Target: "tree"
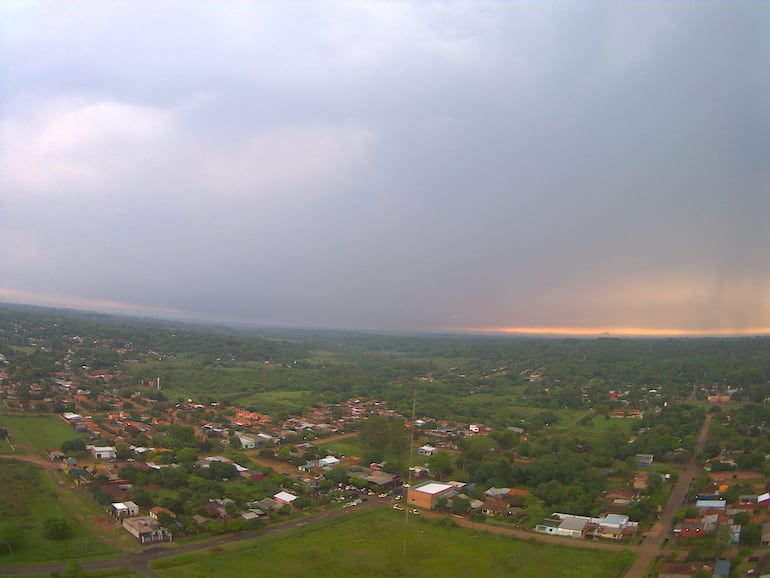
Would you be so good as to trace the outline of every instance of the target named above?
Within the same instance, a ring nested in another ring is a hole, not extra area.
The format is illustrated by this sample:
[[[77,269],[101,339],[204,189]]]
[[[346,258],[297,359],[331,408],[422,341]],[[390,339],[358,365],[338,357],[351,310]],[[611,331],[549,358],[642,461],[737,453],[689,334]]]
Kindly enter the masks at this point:
[[[751,517],[749,513],[745,511],[741,511],[734,515],[734,522],[742,526],[746,526],[750,521]]]
[[[176,458],[179,463],[184,464],[192,464],[197,460],[198,456],[198,452],[197,448],[183,448],[176,452]]]
[[[183,469],[171,467],[161,468],[159,472],[158,477],[160,484],[169,488],[175,488],[187,485],[187,475]]]
[[[476,435],[462,441],[462,452],[461,457],[464,467],[471,468],[473,463],[478,462],[482,462],[489,457],[495,452],[497,446],[496,441],[488,437]]]
[[[291,451],[289,447],[287,446],[281,446],[281,447],[278,452],[278,458],[285,461],[289,459],[291,456]]]
[[[306,495],[302,495],[297,498],[293,503],[294,507],[300,510],[303,510],[310,507],[312,504],[312,499]]]
[[[649,494],[653,494],[661,489],[663,485],[663,481],[662,477],[659,473],[655,472],[649,472],[647,481],[648,485],[647,491]]]
[[[62,442],[60,447],[62,452],[67,453],[86,452],[86,445],[85,441],[81,438],[74,438],[76,439],[69,440]]]
[[[237,470],[233,464],[215,460],[210,463],[209,467],[202,470],[201,475],[206,478],[212,480],[221,481],[225,479],[235,479],[237,476]]]
[[[153,504],[153,500],[147,491],[143,490],[139,490],[133,493],[132,499],[136,504],[142,507],[149,507]]]
[[[755,547],[760,545],[762,530],[761,525],[750,523],[743,526],[741,530],[740,541],[741,545]]]
[[[471,504],[471,500],[468,498],[454,498],[451,505],[452,513],[462,515],[466,513],[470,510]]]
[[[46,539],[51,540],[64,540],[74,536],[74,529],[67,519],[60,517],[50,517],[45,520],[43,526],[43,534]]]
[[[328,471],[325,475],[327,479],[337,484],[343,484],[347,482],[349,477],[348,470],[347,468],[341,466],[337,466]]]
[[[527,522],[529,526],[534,526],[542,520],[545,516],[545,511],[541,503],[533,496],[528,496],[525,500],[525,506],[524,510]]]
[[[365,454],[374,459],[370,461],[378,461],[383,458],[396,459],[404,456],[409,444],[409,432],[405,426],[403,420],[377,415],[371,415],[361,424],[359,438]]]
[[[428,466],[432,474],[438,476],[441,480],[452,471],[452,463],[450,455],[446,452],[438,452],[428,458]]]
[[[65,567],[61,575],[61,578],[85,578],[87,575],[84,569],[78,564],[71,561],[66,563]]]
[[[176,519],[171,515],[165,512],[161,511],[162,512],[158,512],[157,517],[158,522],[164,527],[168,528],[172,527],[176,523]]]

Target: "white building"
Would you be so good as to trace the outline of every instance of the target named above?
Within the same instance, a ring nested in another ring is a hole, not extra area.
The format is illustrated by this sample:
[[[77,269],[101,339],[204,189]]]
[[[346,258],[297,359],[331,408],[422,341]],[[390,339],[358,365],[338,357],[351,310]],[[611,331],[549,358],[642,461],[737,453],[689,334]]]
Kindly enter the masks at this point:
[[[112,513],[116,518],[121,519],[126,517],[137,516],[139,513],[139,509],[138,505],[131,501],[124,502],[120,502],[112,503]]]
[[[324,458],[319,459],[318,464],[321,467],[334,467],[340,465],[340,460],[333,456],[327,456]]]
[[[590,519],[586,517],[579,516],[576,516],[563,519],[557,530],[558,535],[576,538],[580,538],[583,537],[583,533]]]
[[[116,448],[107,446],[91,446],[87,449],[89,449],[94,459],[98,459],[107,460],[116,459]]]
[[[298,496],[289,493],[284,491],[281,491],[273,496],[273,499],[280,503],[286,504],[290,504],[298,498]]]
[[[418,448],[418,455],[423,456],[432,456],[438,451],[436,447],[427,444]]]

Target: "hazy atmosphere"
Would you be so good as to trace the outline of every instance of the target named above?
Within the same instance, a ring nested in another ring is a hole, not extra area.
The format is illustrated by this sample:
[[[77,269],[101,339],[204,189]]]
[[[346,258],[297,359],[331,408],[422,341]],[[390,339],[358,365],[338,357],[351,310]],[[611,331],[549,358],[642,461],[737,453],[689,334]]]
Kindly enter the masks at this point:
[[[302,327],[439,331],[512,328],[517,331],[675,333],[770,332],[770,3],[760,2],[530,2],[115,2],[5,1],[0,4],[0,300],[157,316]]]

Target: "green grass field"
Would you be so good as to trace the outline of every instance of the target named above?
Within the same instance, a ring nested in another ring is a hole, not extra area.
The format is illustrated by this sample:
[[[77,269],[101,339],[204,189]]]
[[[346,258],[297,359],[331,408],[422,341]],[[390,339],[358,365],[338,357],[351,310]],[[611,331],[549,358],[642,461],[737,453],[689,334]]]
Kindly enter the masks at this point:
[[[7,442],[5,439],[0,439],[0,454],[11,454],[15,453],[11,447]]]
[[[487,577],[536,577],[541,576],[613,578],[621,574],[633,557],[628,551],[603,551],[518,541],[499,535],[481,533],[457,527],[443,526],[410,517],[406,523],[403,514],[385,508],[351,513],[324,526],[315,525],[285,534],[279,533],[249,541],[218,552],[207,551],[158,561],[152,565],[160,575],[170,578],[197,578],[248,575],[258,570],[259,575],[292,577],[311,576],[315,578],[374,577],[406,576],[418,578]]]
[[[0,525],[21,534],[20,542],[12,551],[0,546],[0,563],[7,563],[70,559],[107,554],[111,552],[91,533],[90,524],[86,519],[91,510],[83,505],[80,500],[62,500],[49,473],[33,465],[14,460],[3,460],[0,464]],[[45,520],[50,517],[60,517],[68,520],[74,527],[74,536],[64,540],[49,540],[44,537],[43,530]]]
[[[80,436],[69,425],[56,415],[1,415],[0,424],[8,430],[11,435],[11,441],[17,449],[17,454],[26,451],[30,453],[43,454],[50,448],[58,448],[63,441],[74,439]]]
[[[336,452],[342,455],[349,456],[361,456],[364,452],[362,445],[360,443],[358,436],[355,436],[326,443],[323,439],[317,441],[316,444],[325,448],[332,452]]]

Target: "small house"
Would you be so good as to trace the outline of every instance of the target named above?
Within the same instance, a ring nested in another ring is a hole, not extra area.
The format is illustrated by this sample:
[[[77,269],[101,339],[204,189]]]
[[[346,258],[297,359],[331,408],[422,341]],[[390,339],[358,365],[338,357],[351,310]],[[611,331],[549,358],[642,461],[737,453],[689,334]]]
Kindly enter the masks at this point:
[[[298,496],[292,494],[284,491],[280,491],[272,497],[276,501],[282,504],[290,504],[296,500]]]
[[[172,534],[164,527],[159,524],[157,520],[149,516],[143,516],[141,517],[128,517],[123,519],[122,524],[124,528],[135,537],[136,537],[141,544],[170,541],[172,540]]]
[[[176,518],[176,514],[171,510],[167,508],[160,506],[155,506],[149,509],[149,514],[153,519],[158,520],[158,515],[163,514],[172,518]]]
[[[558,535],[558,530],[563,520],[556,518],[557,519],[547,518],[540,521],[535,527],[535,531],[539,533]]]
[[[111,460],[116,459],[116,448],[108,446],[90,446],[89,449],[94,459],[107,460]]]
[[[653,464],[654,458],[654,454],[640,454],[635,454],[635,458],[639,467],[649,467]]]
[[[115,518],[120,519],[127,517],[137,516],[139,513],[139,509],[138,505],[131,501],[126,501],[124,502],[115,502],[111,504],[112,508],[111,513]]]
[[[243,435],[238,436],[241,445],[241,449],[254,449],[256,444],[255,438],[247,435]]]
[[[319,459],[318,464],[320,467],[325,468],[335,467],[340,465],[340,459],[330,455],[323,458]]]

